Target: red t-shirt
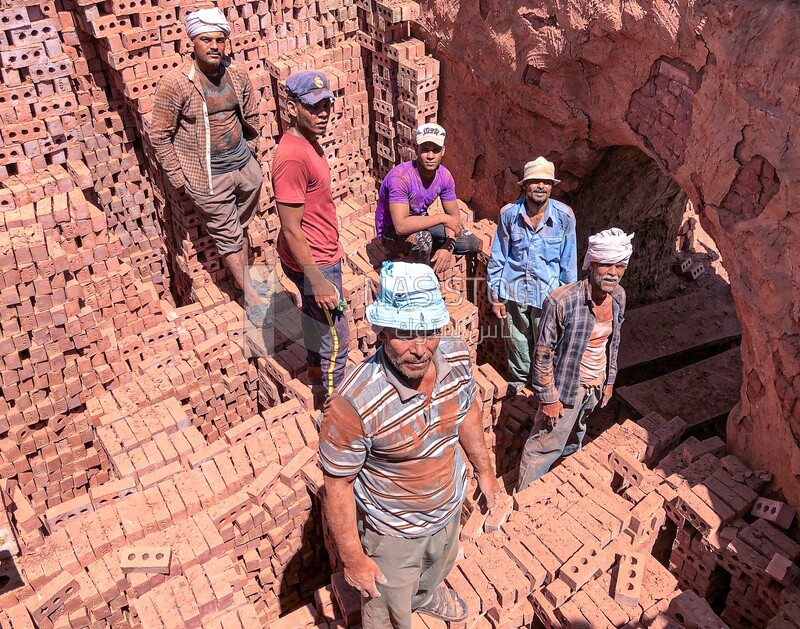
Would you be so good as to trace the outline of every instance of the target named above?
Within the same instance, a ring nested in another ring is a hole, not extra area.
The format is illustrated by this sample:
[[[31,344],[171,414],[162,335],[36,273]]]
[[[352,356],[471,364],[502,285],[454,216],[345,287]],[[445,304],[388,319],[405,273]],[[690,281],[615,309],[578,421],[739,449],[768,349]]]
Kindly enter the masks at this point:
[[[322,269],[337,262],[342,256],[335,205],[332,197],[330,169],[321,147],[316,142],[312,144],[302,137],[286,132],[280,140],[272,164],[272,177],[274,194],[277,202],[288,204],[305,204],[301,226],[311,251],[314,262]],[[295,262],[282,231],[278,235],[277,249],[280,259],[292,270],[302,272],[301,267]]]

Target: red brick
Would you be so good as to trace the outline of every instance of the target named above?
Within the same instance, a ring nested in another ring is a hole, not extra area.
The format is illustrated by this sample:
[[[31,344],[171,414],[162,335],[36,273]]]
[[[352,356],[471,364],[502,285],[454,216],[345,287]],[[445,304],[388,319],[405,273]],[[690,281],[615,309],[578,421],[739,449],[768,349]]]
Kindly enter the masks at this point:
[[[647,555],[638,553],[632,553],[628,552],[621,555],[614,594],[614,600],[623,605],[633,606],[637,605],[642,594],[642,584],[646,567]]]
[[[762,518],[770,522],[783,529],[789,529],[797,511],[792,506],[786,503],[759,497],[756,500],[751,512],[752,515]]]
[[[169,574],[170,570],[171,550],[170,546],[128,546],[119,549],[120,566],[124,574],[134,573],[148,573]]]

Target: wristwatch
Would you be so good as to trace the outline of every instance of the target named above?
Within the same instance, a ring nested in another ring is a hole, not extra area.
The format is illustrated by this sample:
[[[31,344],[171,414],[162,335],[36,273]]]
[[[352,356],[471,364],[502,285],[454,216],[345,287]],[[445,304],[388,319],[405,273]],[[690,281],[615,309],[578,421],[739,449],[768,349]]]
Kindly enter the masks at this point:
[[[455,239],[450,237],[449,237],[447,238],[446,238],[445,242],[442,248],[448,251],[448,252],[453,253],[453,252],[455,248]]]

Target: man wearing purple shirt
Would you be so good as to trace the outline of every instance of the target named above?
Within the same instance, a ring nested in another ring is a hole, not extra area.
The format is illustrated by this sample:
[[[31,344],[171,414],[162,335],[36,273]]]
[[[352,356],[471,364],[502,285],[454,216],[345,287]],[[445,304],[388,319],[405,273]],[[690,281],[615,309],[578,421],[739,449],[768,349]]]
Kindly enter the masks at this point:
[[[480,246],[480,240],[464,228],[461,222],[454,180],[448,169],[440,165],[445,153],[445,130],[437,124],[427,123],[417,128],[416,139],[418,147],[417,160],[401,163],[388,173],[381,185],[376,215],[376,232],[389,249],[392,258],[408,254],[413,261],[429,264],[437,271],[443,271],[454,263],[453,256],[477,252]],[[444,214],[428,215],[428,209],[439,197],[444,210]]]

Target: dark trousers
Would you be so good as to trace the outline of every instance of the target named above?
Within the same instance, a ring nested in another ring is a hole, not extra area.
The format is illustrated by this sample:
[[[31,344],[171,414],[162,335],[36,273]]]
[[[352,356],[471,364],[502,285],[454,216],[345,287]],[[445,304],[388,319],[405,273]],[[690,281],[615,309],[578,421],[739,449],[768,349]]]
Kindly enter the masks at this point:
[[[301,325],[307,353],[308,366],[319,368],[326,392],[329,396],[343,378],[349,350],[349,332],[346,318],[343,312],[319,307],[314,299],[310,284],[304,274],[294,271],[283,265],[283,269],[287,276],[298,288],[302,297],[302,312]],[[320,269],[324,277],[334,284],[339,292],[339,296],[343,296],[341,260],[333,265]]]
[[[561,417],[551,426],[549,418],[541,411],[541,403],[534,419],[534,425],[524,447],[520,463],[517,491],[522,491],[535,480],[543,476],[563,453],[573,429],[577,426],[576,436],[578,451],[581,447],[587,429],[586,420],[601,399],[601,388],[597,386],[588,387],[581,385],[579,397],[574,406],[565,406]]]
[[[389,250],[392,258],[403,256],[408,256],[415,262],[430,264],[431,256],[442,247],[446,240],[446,233],[443,225],[437,225],[426,230],[422,230],[406,236],[397,235],[392,227],[388,228],[383,237],[383,241]],[[462,255],[470,253],[476,253],[480,248],[481,243],[479,238],[465,229],[456,239],[453,254]]]

